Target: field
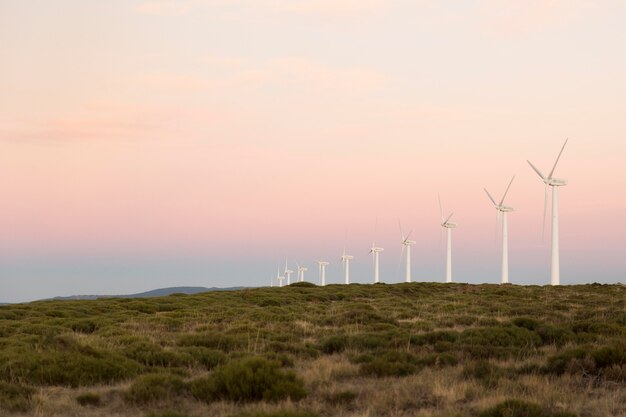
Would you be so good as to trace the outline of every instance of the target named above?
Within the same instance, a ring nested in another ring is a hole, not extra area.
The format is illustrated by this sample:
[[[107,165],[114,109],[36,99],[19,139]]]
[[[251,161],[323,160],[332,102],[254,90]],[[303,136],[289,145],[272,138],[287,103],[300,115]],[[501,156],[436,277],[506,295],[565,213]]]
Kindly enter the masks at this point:
[[[233,417],[399,416],[554,417],[626,416],[626,287],[619,285],[594,285],[550,287],[418,283],[387,285],[316,286],[304,283],[281,288],[264,288],[145,299],[106,299],[86,301],[48,301],[0,307],[0,415],[70,416]]]

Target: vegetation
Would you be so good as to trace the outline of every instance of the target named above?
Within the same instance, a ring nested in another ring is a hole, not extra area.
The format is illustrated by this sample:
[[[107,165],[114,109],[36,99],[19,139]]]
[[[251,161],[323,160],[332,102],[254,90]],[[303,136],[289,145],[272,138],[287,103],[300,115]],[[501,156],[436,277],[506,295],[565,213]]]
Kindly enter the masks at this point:
[[[626,288],[620,285],[597,285],[550,287],[418,283],[389,285],[332,285],[324,287],[300,283],[288,287],[251,289],[146,299],[108,299],[84,301],[49,301],[0,306],[0,416],[16,414],[56,416],[74,415],[89,416],[115,415],[169,417],[239,417],[406,416],[529,417],[626,416]]]

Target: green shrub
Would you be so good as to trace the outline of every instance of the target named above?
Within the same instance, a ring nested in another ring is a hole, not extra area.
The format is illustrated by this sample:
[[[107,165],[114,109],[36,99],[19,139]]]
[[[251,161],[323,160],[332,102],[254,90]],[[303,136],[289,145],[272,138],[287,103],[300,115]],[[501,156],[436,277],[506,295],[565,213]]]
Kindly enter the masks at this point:
[[[570,341],[574,339],[574,333],[568,329],[561,327],[547,325],[543,325],[538,327],[535,331],[540,337],[543,345],[547,345],[552,344],[561,347]]]
[[[409,375],[415,373],[421,369],[417,366],[419,362],[416,356],[409,352],[390,351],[383,354],[375,356],[371,361],[361,364],[360,371],[362,375],[367,376],[381,377],[396,376],[396,377]]]
[[[236,402],[277,401],[288,398],[296,402],[306,396],[303,382],[292,372],[282,370],[278,363],[259,357],[249,357],[232,361],[225,365],[219,367],[207,377],[194,380],[191,384],[191,391],[195,398],[207,402],[218,400],[226,400]]]
[[[572,374],[580,374],[584,376],[601,377],[611,380],[622,380],[624,374],[622,370],[626,365],[626,348],[621,344],[614,344],[616,345],[605,346],[594,350],[582,348],[571,349],[553,356],[549,358],[545,368],[546,372],[560,375],[565,373]]]
[[[513,399],[503,402],[480,413],[478,417],[576,417],[575,414],[563,411],[557,411],[542,407],[534,403]]]
[[[78,395],[75,400],[82,406],[99,406],[101,403],[101,398],[99,394],[90,392],[89,392]]]
[[[200,364],[208,370],[211,370],[220,365],[224,364],[228,362],[228,357],[225,353],[221,351],[200,346],[191,346],[189,347],[180,348],[180,351],[191,356],[196,362]]]
[[[496,358],[506,358],[515,355],[527,355],[535,351],[535,348],[541,344],[541,339],[537,334],[527,329],[520,327],[504,326],[502,327],[480,328],[466,330],[461,334],[459,342],[465,352],[472,357],[481,359]]]
[[[0,410],[5,410],[11,412],[25,412],[31,409],[32,403],[32,398],[35,392],[34,388],[17,384],[12,384],[0,381]]]
[[[248,341],[243,335],[239,335],[235,336],[231,335],[213,332],[209,332],[203,333],[182,335],[178,340],[178,346],[197,346],[229,352],[240,349],[246,346]]]
[[[123,352],[125,356],[147,366],[156,367],[173,367],[188,366],[194,361],[192,356],[187,354],[173,351],[167,351],[158,346],[153,343],[146,341],[141,341],[132,344],[126,347]]]
[[[497,366],[486,360],[479,360],[465,366],[462,372],[463,378],[472,378],[478,381],[487,388],[495,388],[502,374],[501,370]]]
[[[132,404],[168,403],[188,393],[188,386],[180,377],[169,374],[147,374],[139,377],[134,381],[125,396],[125,400]]]
[[[325,354],[330,354],[339,353],[345,350],[347,344],[347,340],[345,336],[334,335],[336,336],[331,336],[326,338],[321,342],[320,346],[320,350]]]
[[[513,320],[513,323],[515,326],[525,328],[529,330],[535,330],[540,326],[540,322],[537,320],[527,317],[518,317]]]

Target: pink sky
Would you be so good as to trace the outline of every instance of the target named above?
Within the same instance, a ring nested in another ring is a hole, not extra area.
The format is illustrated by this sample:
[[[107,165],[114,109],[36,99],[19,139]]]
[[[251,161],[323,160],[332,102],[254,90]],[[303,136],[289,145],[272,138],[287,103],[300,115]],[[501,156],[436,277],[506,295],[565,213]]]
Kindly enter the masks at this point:
[[[528,159],[548,172],[565,137],[571,138],[556,174],[571,181],[561,192],[561,241],[564,282],[623,281],[625,236],[626,178],[623,162],[626,151],[626,58],[622,52],[625,35],[626,4],[621,0],[592,4],[582,1],[475,1],[457,5],[432,2],[327,0],[173,1],[49,2],[8,0],[0,4],[0,167],[0,259],[9,266],[34,259],[81,259],[92,256],[146,259],[188,256],[219,264],[231,263],[230,276],[212,276],[206,269],[189,278],[197,285],[265,285],[277,262],[287,256],[310,264],[319,257],[338,258],[344,243],[361,259],[360,282],[369,282],[368,248],[374,238],[385,247],[389,281],[394,281],[399,257],[398,217],[417,241],[415,266],[424,279],[441,279],[443,267],[438,220],[437,192],[460,225],[454,236],[455,274],[459,281],[497,282],[498,252],[494,239],[495,213],[481,187],[500,197],[511,175],[518,175],[507,200],[517,211],[510,216],[511,274],[516,282],[546,283],[550,239],[540,240],[543,186],[524,160]],[[66,293],[106,291],[86,273],[84,278],[49,290]],[[7,301],[33,298],[17,283],[4,290]],[[152,287],[146,272],[128,290]],[[183,285],[173,278],[163,284]]]

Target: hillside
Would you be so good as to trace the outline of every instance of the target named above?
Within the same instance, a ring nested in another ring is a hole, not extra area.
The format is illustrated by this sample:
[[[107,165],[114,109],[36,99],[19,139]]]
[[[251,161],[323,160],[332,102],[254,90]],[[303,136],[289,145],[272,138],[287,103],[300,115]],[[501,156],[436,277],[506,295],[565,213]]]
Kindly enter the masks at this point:
[[[570,417],[626,416],[626,289],[619,285],[595,285],[551,287],[419,283],[387,285],[330,285],[322,288],[306,283],[280,288],[263,288],[150,298],[110,298],[81,301],[44,301],[0,307],[0,415],[176,417],[227,416],[247,417],[384,416]]]
[[[212,291],[229,291],[242,289],[245,287],[233,287],[225,288],[211,287],[209,288],[205,287],[165,287],[167,288],[162,288],[134,294],[116,295],[84,295],[60,296],[52,298],[52,300],[66,301],[67,300],[93,300],[101,298],[144,298],[168,296],[174,294],[185,294],[189,295]]]

